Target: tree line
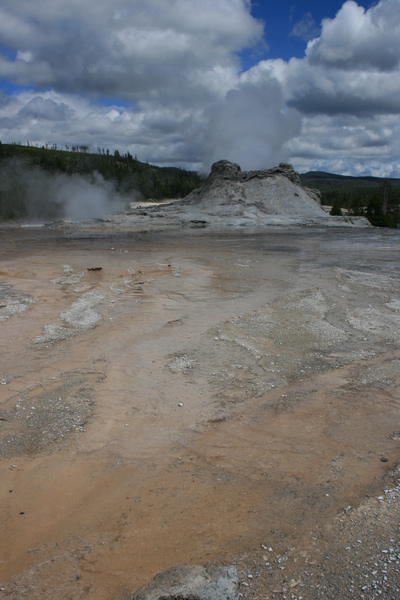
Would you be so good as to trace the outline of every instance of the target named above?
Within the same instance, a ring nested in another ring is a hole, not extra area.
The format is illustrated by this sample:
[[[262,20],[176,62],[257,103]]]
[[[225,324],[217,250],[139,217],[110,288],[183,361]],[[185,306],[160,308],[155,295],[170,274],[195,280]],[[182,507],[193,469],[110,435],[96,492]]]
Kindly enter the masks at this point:
[[[113,182],[116,194],[125,198],[127,204],[134,199],[147,200],[151,199],[160,200],[168,198],[180,198],[184,197],[204,182],[204,178],[194,172],[172,167],[156,167],[140,161],[129,153],[122,154],[116,149],[112,155],[108,149],[99,148],[97,153],[90,153],[87,146],[78,145],[70,149],[59,149],[55,144],[40,148],[30,145],[24,146],[17,144],[4,144],[0,143],[0,220],[27,218],[31,217],[30,196],[34,179],[40,180],[43,174],[51,175],[64,174],[71,177],[77,175],[89,177],[96,173],[100,174],[106,182]],[[39,209],[43,218],[61,218],[60,208],[48,198]]]
[[[89,152],[88,146],[79,144],[61,149],[55,144],[48,143],[40,148],[29,143],[25,146],[18,143],[4,144],[0,143],[0,221],[34,217],[49,219],[62,217],[62,207],[54,201],[43,182],[56,175],[92,177],[94,173],[100,174],[104,181],[112,183],[117,195],[126,199],[126,204],[133,200],[160,200],[168,198],[182,198],[204,183],[204,178],[195,172],[173,167],[161,168],[140,161],[128,152],[122,154],[116,149],[113,154],[106,148],[98,148],[97,153]],[[321,202],[332,207],[332,214],[341,214],[344,209],[350,214],[367,217],[374,226],[400,227],[400,179],[384,179],[373,177],[350,177],[320,172],[310,172],[300,176],[302,185],[321,191]]]
[[[364,216],[375,226],[396,228],[400,227],[400,179],[391,180],[373,177],[346,177],[316,172],[318,173],[308,173],[301,176],[302,185],[318,189],[321,193],[321,200],[323,205],[332,206],[331,214],[338,215],[343,214],[343,208],[349,215]]]

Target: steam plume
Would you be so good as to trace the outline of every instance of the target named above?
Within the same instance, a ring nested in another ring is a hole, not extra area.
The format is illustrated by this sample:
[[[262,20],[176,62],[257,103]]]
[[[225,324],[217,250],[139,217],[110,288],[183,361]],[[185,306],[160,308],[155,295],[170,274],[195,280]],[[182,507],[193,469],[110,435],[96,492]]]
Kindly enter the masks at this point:
[[[260,84],[244,83],[238,88],[229,91],[222,102],[214,106],[210,114],[209,125],[204,137],[204,170],[208,172],[212,163],[221,159],[225,159],[238,163],[245,170],[269,168],[289,159],[284,147],[286,142],[300,133],[301,123],[300,113],[292,109],[286,109],[279,83],[274,79]]]
[[[23,160],[15,158],[1,163],[0,168],[0,218],[25,218],[29,221],[38,221],[59,218],[79,219],[100,217],[123,208],[125,200],[117,191],[113,183],[105,180],[101,174],[95,172],[90,175],[81,175],[53,174],[38,167],[33,167]]]

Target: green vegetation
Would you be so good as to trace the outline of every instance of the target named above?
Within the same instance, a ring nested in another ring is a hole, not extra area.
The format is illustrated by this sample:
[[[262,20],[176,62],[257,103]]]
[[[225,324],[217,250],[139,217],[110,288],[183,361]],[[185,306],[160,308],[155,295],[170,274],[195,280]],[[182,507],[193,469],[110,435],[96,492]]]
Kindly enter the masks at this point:
[[[321,193],[322,204],[332,206],[331,214],[338,214],[345,209],[352,215],[361,216],[366,216],[374,226],[398,228],[400,221],[400,179],[385,179],[374,177],[353,177],[343,176],[321,172],[309,172],[301,176],[301,182],[303,186],[318,189]]]
[[[92,189],[92,195],[103,196],[103,209],[115,210],[135,200],[182,198],[203,184],[204,179],[196,173],[177,168],[160,168],[139,161],[128,152],[123,156],[116,149],[112,155],[108,149],[98,148],[97,153],[90,153],[87,146],[79,145],[59,150],[56,145],[39,148],[29,145],[0,143],[0,221],[19,219],[49,219],[62,218],[68,214],[66,196],[73,197],[81,205],[87,203],[89,194],[78,193],[81,188]],[[374,226],[398,227],[400,223],[400,179],[387,180],[374,177],[350,177],[320,172],[310,172],[300,176],[302,185],[320,190],[322,203],[332,207],[331,214],[339,215],[345,212],[354,215],[366,216]]]
[[[331,209],[329,214],[333,216],[342,216],[342,211],[340,207],[341,206],[333,205]]]
[[[177,168],[160,168],[139,161],[128,153],[121,155],[116,149],[113,155],[107,150],[99,148],[97,153],[89,153],[87,146],[75,146],[70,149],[60,150],[57,146],[38,148],[30,145],[24,146],[17,144],[4,144],[0,143],[0,221],[24,218],[59,218],[63,216],[63,204],[53,195],[56,180],[64,182],[82,177],[88,182],[99,185],[99,178],[108,188],[108,196],[115,194],[119,201],[123,198],[126,204],[135,200],[174,198],[184,197],[194,189],[201,186],[204,180],[196,173]]]

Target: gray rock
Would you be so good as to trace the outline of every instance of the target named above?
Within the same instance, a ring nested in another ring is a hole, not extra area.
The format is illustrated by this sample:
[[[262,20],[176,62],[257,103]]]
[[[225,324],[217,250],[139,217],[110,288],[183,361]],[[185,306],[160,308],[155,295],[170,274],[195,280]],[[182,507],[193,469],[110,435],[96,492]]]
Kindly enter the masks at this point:
[[[332,218],[322,209],[319,191],[301,187],[299,175],[290,164],[282,163],[270,169],[243,172],[238,164],[226,160],[222,160],[213,164],[209,176],[202,187],[195,190],[182,200],[162,207],[162,214],[165,224],[173,222],[191,226],[201,220],[201,226],[220,227],[262,227],[266,225],[316,225],[321,226],[334,225],[371,226],[365,218]],[[150,219],[160,215],[160,207],[150,207],[147,212]],[[136,211],[131,211],[129,215],[134,215]]]
[[[372,227],[365,217],[348,216],[344,217],[329,216],[322,208],[319,191],[301,187],[299,175],[290,164],[282,163],[270,169],[243,172],[238,164],[226,160],[222,160],[213,164],[209,176],[203,186],[192,192],[183,199],[165,204],[147,206],[145,211],[140,207],[132,207],[124,214],[109,216],[106,226],[134,227],[138,230],[164,230],[183,227],[198,228],[211,228],[217,231],[230,229],[260,231],[266,226],[283,227],[300,226],[325,227],[329,226],[340,227]]]
[[[278,166],[271,169],[243,172],[239,165],[222,159],[212,165],[211,172],[204,185],[187,196],[182,202],[190,206],[206,208],[216,214],[220,213],[233,214],[253,212],[253,217],[263,218],[268,215],[281,215],[314,217],[326,219],[326,214],[321,207],[318,193],[301,187],[299,175],[290,164],[282,163]]]
[[[194,566],[177,566],[158,574],[148,585],[141,588],[126,598],[126,600],[239,600],[238,576],[236,567],[232,566],[213,567],[207,568],[196,565]]]

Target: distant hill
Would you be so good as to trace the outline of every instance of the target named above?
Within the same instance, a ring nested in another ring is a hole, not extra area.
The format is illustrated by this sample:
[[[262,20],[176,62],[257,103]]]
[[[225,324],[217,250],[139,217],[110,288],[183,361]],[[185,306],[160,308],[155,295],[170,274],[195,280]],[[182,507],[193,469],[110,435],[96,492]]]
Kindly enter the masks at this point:
[[[400,179],[393,178],[387,179],[377,177],[367,176],[359,177],[345,176],[319,171],[311,171],[300,175],[302,185],[308,187],[313,187],[319,189],[322,191],[334,189],[376,189],[380,187],[384,181],[389,181],[393,188],[400,189]]]
[[[90,153],[87,146],[75,146],[61,150],[55,146],[39,148],[31,145],[5,144],[0,143],[0,221],[24,219],[29,220],[41,220],[45,219],[98,217],[125,207],[133,200],[162,200],[168,198],[183,198],[204,183],[204,178],[195,172],[173,167],[161,168],[139,161],[128,152],[122,156],[117,150],[113,153],[100,147],[97,153]],[[383,179],[375,177],[351,177],[316,171],[299,175],[303,186],[320,190],[323,204],[335,207],[336,213],[345,208],[354,215],[366,215],[373,225],[397,227],[400,220],[400,179]]]
[[[21,219],[61,218],[65,216],[75,216],[70,210],[72,203],[72,196],[75,196],[75,213],[78,217],[85,216],[97,216],[89,210],[86,215],[83,204],[89,205],[90,200],[94,211],[95,207],[94,191],[102,202],[100,213],[133,201],[150,199],[161,200],[167,198],[182,198],[201,185],[205,179],[196,173],[178,168],[162,168],[141,162],[128,153],[122,155],[116,150],[114,154],[99,148],[98,153],[89,153],[87,146],[77,146],[69,150],[62,150],[55,147],[43,148],[13,144],[4,144],[0,143],[0,220]],[[71,202],[66,199],[66,190],[70,190]],[[60,187],[64,187],[64,193],[61,193]]]
[[[345,208],[353,215],[365,215],[374,226],[398,227],[400,222],[400,179],[393,178],[387,179],[369,176],[358,177],[344,176],[318,171],[313,171],[300,175],[302,186],[318,189],[321,193],[321,200],[324,205],[335,207],[336,211]]]

